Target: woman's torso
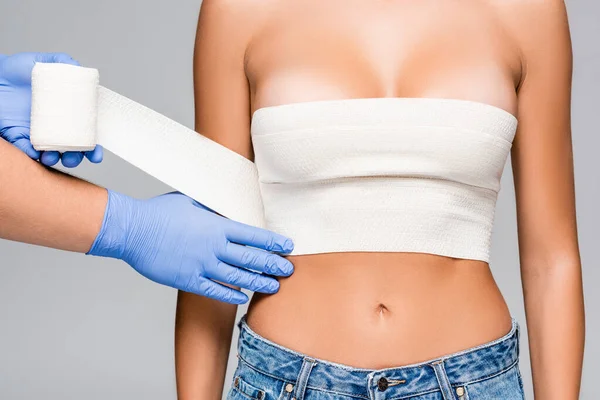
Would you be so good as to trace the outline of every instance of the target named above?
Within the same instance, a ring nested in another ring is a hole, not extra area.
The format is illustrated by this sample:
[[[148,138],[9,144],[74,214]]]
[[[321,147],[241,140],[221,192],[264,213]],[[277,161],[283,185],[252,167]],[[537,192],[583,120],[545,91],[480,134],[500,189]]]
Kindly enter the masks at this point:
[[[246,71],[251,88],[252,111],[275,105],[318,100],[387,97],[438,97],[471,100],[489,104],[516,114],[516,88],[520,79],[521,64],[518,51],[504,23],[503,12],[493,1],[424,0],[414,1],[320,0],[289,1],[264,1],[256,31],[246,54]],[[295,268],[294,275],[280,280],[280,291],[272,295],[255,294],[248,309],[248,325],[259,334],[279,344],[315,357],[363,368],[382,368],[413,363],[474,346],[498,338],[511,329],[510,315],[486,262],[421,253],[330,253],[289,257]]]

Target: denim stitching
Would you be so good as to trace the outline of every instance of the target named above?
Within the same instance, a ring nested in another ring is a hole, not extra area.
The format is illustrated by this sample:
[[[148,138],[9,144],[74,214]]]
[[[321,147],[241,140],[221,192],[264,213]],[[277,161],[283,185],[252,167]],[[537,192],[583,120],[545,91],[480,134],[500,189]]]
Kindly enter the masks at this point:
[[[458,356],[468,354],[472,352],[490,347],[503,341],[511,337],[518,329],[518,325],[515,319],[513,317],[511,330],[503,336],[495,340],[469,349],[443,356],[439,358],[426,361],[419,363],[398,367],[391,367],[378,370],[358,368],[349,367],[334,362],[312,358],[314,360],[319,363],[347,371],[368,372],[382,372],[396,370],[404,370],[410,368],[426,366],[435,362],[449,359]],[[295,356],[304,357],[307,355],[293,351],[268,340],[255,333],[244,321],[243,328],[249,334],[261,342],[270,346],[284,351]]]
[[[370,397],[357,394],[341,392],[322,388],[309,386],[307,384],[306,389],[322,392],[329,394],[335,394],[342,395],[354,398],[366,399],[370,399]]]
[[[271,374],[256,367],[250,363],[241,356],[239,356],[240,361],[241,361],[248,367],[252,369],[257,372],[269,377],[275,379],[284,383],[290,383],[294,384],[296,382],[289,381],[280,377],[272,375]]]
[[[452,392],[452,385],[449,380],[447,373],[445,369],[443,360],[434,362],[430,365],[433,369],[437,380],[440,391],[444,400],[454,400],[453,398],[454,396]],[[448,391],[450,391],[450,395],[452,398],[447,399]]]
[[[452,388],[478,383],[498,376],[504,374],[520,362],[517,360],[503,370],[476,380],[460,383],[451,384]],[[239,358],[246,366],[256,371],[257,372],[281,382],[294,384],[294,382],[275,376],[256,367],[246,360],[240,355]],[[323,388],[307,385],[307,389],[315,390],[321,392],[338,394],[356,398],[369,399],[369,397],[360,395],[336,391],[330,390]],[[402,396],[389,399],[391,400],[404,400],[440,391],[441,393],[441,389],[433,389],[406,396]]]
[[[410,394],[406,396],[404,396],[392,398],[389,400],[404,400],[423,396],[429,394],[439,392],[441,393],[441,389],[437,388],[439,389],[433,389],[413,394]]]
[[[240,389],[234,385],[233,384],[232,389],[245,397],[251,400],[259,400],[255,397],[253,397],[247,394]],[[255,387],[255,389],[260,390],[258,391],[263,392],[263,398],[264,396],[264,390],[260,389],[259,389]],[[245,381],[243,382],[251,386],[248,382]],[[239,379],[241,379],[240,377]]]
[[[295,384],[295,381],[289,381],[280,377],[277,377],[268,373],[253,365],[246,360],[241,356],[238,358],[245,363],[244,364],[255,371],[271,378],[275,379],[284,383],[290,383]],[[307,385],[306,388],[308,389],[315,390],[327,393],[331,393],[343,395],[351,397],[365,399],[369,399],[369,397],[361,395],[330,390],[328,389]]]
[[[509,366],[502,370],[486,376],[484,377],[479,378],[475,380],[462,383],[456,383],[451,386],[455,387],[477,383],[493,378],[508,372],[517,365],[518,365],[519,361],[518,359]]]
[[[319,363],[343,370],[347,371],[366,372],[381,372],[394,370],[394,371],[423,366],[437,362],[441,362],[453,357],[468,354],[475,351],[491,347],[509,338],[515,334],[519,335],[519,326],[515,318],[511,318],[512,325],[510,331],[501,337],[490,342],[462,351],[443,356],[437,359],[430,360],[415,364],[408,365],[400,367],[394,367],[378,370],[359,368],[354,368],[328,361],[314,358],[279,345],[259,335],[248,326],[243,315],[238,324],[239,328],[245,330],[250,336],[264,344],[281,350],[293,355],[301,357],[308,357],[315,361],[315,365]],[[518,357],[511,365],[500,371],[466,383],[455,383],[450,386],[454,388],[458,386],[477,383],[500,375],[508,371],[519,363]],[[240,360],[250,368],[264,375],[285,383],[295,383],[273,375],[256,367],[239,355]],[[369,399],[369,397],[355,394],[333,391],[326,389],[307,385],[307,389],[319,391],[327,393],[333,393],[361,399]],[[439,391],[441,389],[434,389],[402,397],[397,397],[389,400],[401,400],[408,399]]]

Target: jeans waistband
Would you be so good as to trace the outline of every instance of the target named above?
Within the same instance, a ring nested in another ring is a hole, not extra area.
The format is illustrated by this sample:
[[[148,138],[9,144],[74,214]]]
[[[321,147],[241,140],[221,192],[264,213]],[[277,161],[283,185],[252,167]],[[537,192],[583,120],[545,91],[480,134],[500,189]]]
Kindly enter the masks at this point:
[[[518,362],[519,350],[519,325],[513,318],[510,331],[499,339],[465,350],[415,364],[381,369],[369,369],[357,368],[309,356],[277,344],[259,335],[248,326],[245,314],[237,324],[240,330],[237,349],[239,358],[256,370],[274,378],[296,383],[301,377],[306,387],[341,394],[348,394],[358,397],[375,398],[374,393],[384,385],[387,398],[398,398],[440,390],[440,375],[444,374],[444,381],[451,387],[457,387],[489,378],[508,370]]]

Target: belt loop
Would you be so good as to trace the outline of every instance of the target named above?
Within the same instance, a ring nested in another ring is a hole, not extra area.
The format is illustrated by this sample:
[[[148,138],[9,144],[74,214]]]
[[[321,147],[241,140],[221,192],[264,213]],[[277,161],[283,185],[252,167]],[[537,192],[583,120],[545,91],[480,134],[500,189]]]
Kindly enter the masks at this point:
[[[444,366],[444,361],[445,360],[441,359],[429,365],[433,368],[441,390],[442,394],[444,400],[455,400],[455,396],[448,378]]]
[[[300,372],[296,382],[294,393],[292,400],[303,400],[309,377],[313,367],[316,365],[316,360],[309,357],[304,357]]]

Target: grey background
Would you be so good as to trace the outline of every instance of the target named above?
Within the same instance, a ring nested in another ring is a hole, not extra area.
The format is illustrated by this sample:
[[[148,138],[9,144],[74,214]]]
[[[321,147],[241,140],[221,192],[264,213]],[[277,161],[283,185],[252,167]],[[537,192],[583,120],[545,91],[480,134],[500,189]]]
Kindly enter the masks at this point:
[[[173,329],[176,291],[147,281],[123,263],[0,240],[0,399],[175,399],[173,347]],[[27,51],[63,51],[72,55],[84,65],[99,68],[102,84],[193,128],[192,51],[200,1],[98,0],[0,0],[0,54]],[[573,0],[568,2],[575,61],[573,93],[573,131],[580,247],[584,269],[587,315],[587,337],[582,399],[600,398],[600,390],[594,379],[600,372],[600,297],[596,250],[600,221],[599,136],[597,127],[600,86],[600,4],[594,0]],[[491,264],[494,274],[514,316],[526,329],[519,276],[514,195],[509,160],[503,179],[496,217]],[[76,174],[94,182],[133,196],[146,197],[167,191],[167,187],[116,157],[108,154],[100,166],[82,165]],[[532,399],[530,372],[526,333],[523,329],[521,366],[528,395]],[[226,384],[227,391],[236,358],[232,348]],[[240,307],[238,318],[246,309]]]

